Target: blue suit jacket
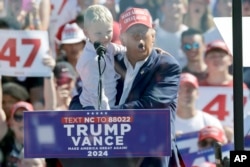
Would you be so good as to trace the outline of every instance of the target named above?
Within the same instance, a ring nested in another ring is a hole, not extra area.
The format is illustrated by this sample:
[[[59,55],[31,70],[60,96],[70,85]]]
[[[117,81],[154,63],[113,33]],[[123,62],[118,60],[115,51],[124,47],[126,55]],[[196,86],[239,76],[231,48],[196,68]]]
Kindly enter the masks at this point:
[[[114,57],[116,62],[115,67],[117,72],[121,74],[121,77],[118,81],[117,87],[116,104],[112,109],[160,109],[167,108],[171,113],[171,129],[173,142],[172,145],[173,154],[170,160],[170,166],[176,166],[176,163],[178,163],[178,157],[174,139],[175,134],[174,124],[178,89],[179,85],[179,81],[181,69],[177,61],[172,56],[165,54],[158,54],[154,49],[147,60],[140,69],[133,83],[132,87],[128,96],[124,104],[118,105],[122,94],[124,81],[124,77],[126,72],[126,68],[124,63],[124,59],[123,55],[118,55]],[[162,166],[160,158],[145,158],[141,166],[150,166],[150,164],[158,167]],[[70,109],[77,110],[82,109],[78,97],[74,97],[70,105]],[[124,161],[131,161],[131,159],[116,159],[124,164]],[[132,162],[133,161],[137,161],[136,157]],[[114,161],[114,159],[110,161]]]
[[[131,90],[126,100],[125,104],[113,107],[115,108],[124,109],[145,109],[168,108],[172,111],[176,110],[177,95],[179,84],[179,80],[181,71],[180,67],[178,63],[172,56],[164,54],[158,54],[154,49],[151,54],[147,60],[144,64],[140,69],[137,75],[134,80]],[[116,68],[118,72],[122,70],[126,73],[126,68],[124,64],[123,57],[121,54],[116,57]],[[117,105],[122,94],[124,79],[123,74],[121,78],[122,79],[118,80],[117,89]]]
[[[159,108],[163,109],[165,108],[170,110],[171,114],[171,124],[172,138],[174,138],[175,134],[174,122],[175,118],[175,113],[177,104],[177,96],[179,85],[179,81],[181,69],[178,63],[175,58],[170,55],[162,54],[158,54],[154,49],[151,54],[147,60],[144,64],[140,69],[134,80],[132,87],[128,96],[124,104],[113,107],[111,108],[116,109],[159,109]],[[126,73],[126,68],[124,62],[124,58],[121,54],[116,57],[116,62],[115,66],[118,73]],[[121,78],[118,82],[117,87],[117,103],[118,105],[123,90],[124,76],[125,75],[121,74]]]

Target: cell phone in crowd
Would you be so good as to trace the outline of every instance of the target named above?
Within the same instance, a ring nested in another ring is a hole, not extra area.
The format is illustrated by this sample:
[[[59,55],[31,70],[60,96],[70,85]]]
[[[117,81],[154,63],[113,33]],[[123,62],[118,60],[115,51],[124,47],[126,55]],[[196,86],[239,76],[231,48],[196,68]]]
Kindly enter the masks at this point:
[[[68,74],[69,73],[62,73],[58,79],[57,77],[57,85],[60,86],[66,84],[71,84],[69,83],[73,80],[72,79]]]
[[[6,11],[8,4],[8,0],[0,0],[0,18],[6,17],[7,15],[7,9]]]

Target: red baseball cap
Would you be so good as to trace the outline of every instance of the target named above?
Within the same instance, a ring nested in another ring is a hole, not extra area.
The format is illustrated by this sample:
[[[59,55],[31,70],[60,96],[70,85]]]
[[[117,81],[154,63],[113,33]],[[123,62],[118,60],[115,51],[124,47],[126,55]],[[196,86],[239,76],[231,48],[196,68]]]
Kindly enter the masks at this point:
[[[119,23],[115,21],[113,23],[113,35],[112,42],[114,43],[121,44],[120,37],[120,30]]]
[[[201,141],[207,138],[211,138],[221,143],[225,143],[225,141],[227,141],[225,134],[225,132],[221,129],[217,127],[213,126],[207,126],[205,127],[199,131],[199,134],[198,141]]]
[[[180,77],[180,84],[186,83],[190,83],[192,85],[196,88],[200,87],[199,86],[197,78],[193,75],[189,73],[182,73]]]
[[[23,108],[27,111],[34,111],[34,109],[32,105],[33,104],[27,103],[29,102],[20,101],[16,103],[15,103],[12,108],[11,111],[11,117],[13,117],[15,113],[19,108]]]
[[[213,50],[221,50],[225,52],[230,55],[231,55],[231,53],[225,42],[220,40],[216,40],[208,44],[207,45],[205,53],[205,55],[209,54],[207,53]]]
[[[121,14],[119,21],[120,27],[120,32],[122,33],[126,31],[127,31],[127,29],[136,24],[142,24],[150,28],[152,28],[153,27],[152,18],[148,10],[147,9],[137,8],[130,8]]]

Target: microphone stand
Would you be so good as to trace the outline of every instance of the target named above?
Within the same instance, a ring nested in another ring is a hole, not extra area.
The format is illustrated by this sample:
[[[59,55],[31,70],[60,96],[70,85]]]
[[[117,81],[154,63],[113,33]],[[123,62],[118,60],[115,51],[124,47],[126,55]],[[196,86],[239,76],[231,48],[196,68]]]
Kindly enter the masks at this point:
[[[222,163],[222,159],[221,144],[217,142],[216,142],[214,146],[215,157],[215,161],[216,167],[223,167]]]
[[[101,108],[102,93],[102,79],[101,64],[101,57],[102,56],[98,55],[98,62],[99,76],[98,89],[98,93],[99,97],[98,98],[98,110],[102,109]]]
[[[98,96],[99,94],[98,101],[98,110],[102,109],[101,108],[102,96],[102,75],[105,69],[106,64],[105,59],[104,57],[106,52],[106,48],[103,46],[102,46],[100,42],[94,42],[94,47],[96,50],[96,52],[98,56],[98,64],[99,74],[98,89]],[[104,63],[104,68],[102,72],[101,65],[101,58],[103,58],[105,65]]]

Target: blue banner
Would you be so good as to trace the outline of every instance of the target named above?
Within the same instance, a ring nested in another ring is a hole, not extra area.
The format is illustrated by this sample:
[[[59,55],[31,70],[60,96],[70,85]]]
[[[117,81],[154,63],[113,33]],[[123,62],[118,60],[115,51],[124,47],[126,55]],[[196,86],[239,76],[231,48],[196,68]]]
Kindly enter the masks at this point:
[[[24,112],[24,132],[25,138],[24,142],[25,156],[27,158],[34,158],[38,157],[49,158],[95,158],[118,157],[152,157],[167,156],[171,155],[171,144],[170,121],[170,112],[167,110],[118,110],[114,111],[46,111]]]
[[[184,154],[188,154],[196,152],[199,150],[198,147],[198,131],[194,131],[196,132],[185,133],[180,135],[176,138],[176,142],[179,150],[182,155]],[[244,137],[244,149],[246,150],[250,150],[250,135]]]
[[[182,155],[187,153],[191,153],[199,151],[198,150],[198,131],[196,131],[194,132],[186,133],[182,134],[177,137],[176,138],[176,142],[179,150]]]
[[[200,151],[186,154],[183,154],[182,157],[184,161],[186,166],[189,167],[194,166],[198,166],[204,162],[215,162],[215,157],[214,148],[210,148],[208,149],[204,149]],[[229,158],[230,151],[234,149],[234,145],[231,143],[229,144],[224,145],[221,147],[222,157],[222,158],[227,157]]]
[[[250,150],[250,135],[248,135],[244,137],[244,149],[246,150]]]

